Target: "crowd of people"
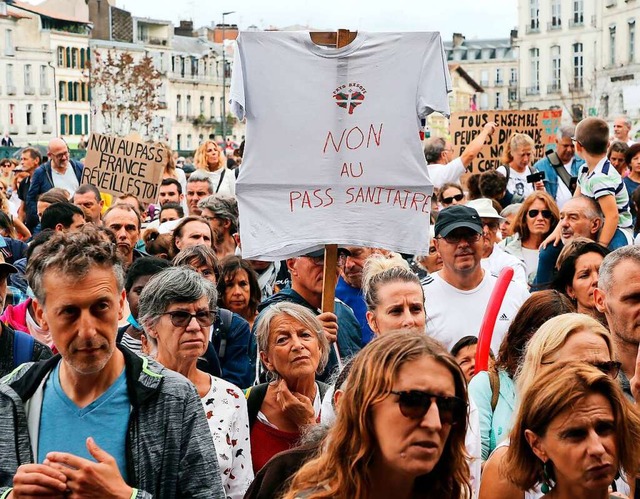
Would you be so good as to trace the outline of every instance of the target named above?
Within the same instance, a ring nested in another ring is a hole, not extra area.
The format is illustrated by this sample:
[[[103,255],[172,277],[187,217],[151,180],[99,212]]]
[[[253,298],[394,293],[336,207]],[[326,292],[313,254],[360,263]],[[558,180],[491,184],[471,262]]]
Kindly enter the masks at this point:
[[[634,498],[640,466],[640,324],[640,246],[634,245],[640,196],[640,148],[630,142],[628,121],[616,120],[613,139],[606,122],[590,117],[573,126],[559,127],[553,150],[534,163],[534,140],[516,132],[505,142],[501,168],[471,175],[467,170],[497,127],[490,122],[457,159],[448,140],[436,137],[426,140],[425,155],[434,191],[430,227],[431,243],[421,254],[399,255],[382,248],[338,246],[334,310],[322,310],[324,249],[273,263],[243,259],[235,188],[242,152],[231,169],[222,147],[214,141],[203,142],[194,156],[194,172],[184,170],[179,157],[169,155],[156,203],[147,206],[130,194],[112,198],[81,181],[83,164],[70,160],[66,142],[53,138],[43,159],[35,148],[23,150],[21,167],[6,185],[4,164],[0,163],[0,189],[14,193],[0,213],[0,435],[0,473],[0,497],[246,498],[506,498],[607,498],[614,494]],[[494,321],[487,370],[478,368],[479,333],[490,301],[505,267],[514,271]]]

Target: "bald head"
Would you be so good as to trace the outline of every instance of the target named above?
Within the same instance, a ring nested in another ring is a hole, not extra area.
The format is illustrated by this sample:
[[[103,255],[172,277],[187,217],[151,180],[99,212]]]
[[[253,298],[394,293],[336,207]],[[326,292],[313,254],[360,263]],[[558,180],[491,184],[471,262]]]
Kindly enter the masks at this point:
[[[58,170],[65,170],[69,161],[69,152],[67,144],[63,139],[57,137],[50,140],[48,146],[48,156],[51,161],[52,167]]]

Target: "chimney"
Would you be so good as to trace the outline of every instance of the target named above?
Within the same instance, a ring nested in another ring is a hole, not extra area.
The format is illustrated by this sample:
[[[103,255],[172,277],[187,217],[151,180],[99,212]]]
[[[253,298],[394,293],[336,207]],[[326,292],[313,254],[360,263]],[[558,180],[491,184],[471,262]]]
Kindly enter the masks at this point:
[[[518,30],[516,29],[512,29],[510,32],[510,41],[512,46],[514,45],[517,39],[518,35]]]
[[[456,48],[460,46],[464,42],[465,38],[461,33],[453,33],[453,48]]]

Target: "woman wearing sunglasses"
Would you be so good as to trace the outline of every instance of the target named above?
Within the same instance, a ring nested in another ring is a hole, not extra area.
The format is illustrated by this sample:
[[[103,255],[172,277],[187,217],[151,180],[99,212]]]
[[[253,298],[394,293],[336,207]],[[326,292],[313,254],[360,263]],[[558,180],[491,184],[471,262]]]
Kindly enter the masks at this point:
[[[347,381],[336,423],[330,430],[315,458],[303,466],[294,478],[285,499],[350,498],[459,498],[471,496],[464,440],[467,424],[467,404],[466,381],[454,358],[436,341],[421,333],[397,332],[382,336],[369,343],[356,357]]]
[[[556,226],[559,220],[559,210],[553,198],[544,191],[536,191],[525,199],[515,219],[512,230],[513,236],[507,238],[500,243],[504,250],[520,259],[525,264],[528,283],[532,283],[537,272],[539,248],[541,244]]]
[[[514,405],[519,403],[519,394],[526,394],[544,368],[557,363],[576,361],[589,363],[615,381],[620,371],[620,363],[613,360],[613,345],[610,333],[601,323],[589,316],[583,314],[569,313],[552,318],[542,325],[527,344],[523,364],[519,367],[516,377],[516,395]],[[525,495],[525,491],[520,489],[509,480],[504,473],[504,469],[507,464],[507,452],[510,444],[509,440],[505,440],[496,449],[485,464],[480,491],[479,499],[499,499],[506,498],[521,499],[540,496]]]
[[[525,394],[511,436],[511,444],[506,455],[505,475],[523,490],[531,490],[539,484],[544,497],[557,499],[582,498],[607,499],[611,497],[610,488],[616,477],[640,469],[640,416],[637,410],[625,396],[616,381],[601,371],[584,363],[573,362],[556,365],[541,372]]]
[[[456,183],[446,183],[440,188],[438,196],[438,200],[442,208],[443,209],[449,206],[460,204],[464,204],[465,200],[465,196],[461,185]]]
[[[223,483],[227,497],[242,498],[253,478],[246,399],[241,390],[234,385],[197,369],[197,359],[207,351],[210,327],[215,319],[217,295],[215,285],[201,277],[197,272],[185,267],[171,267],[153,276],[141,292],[139,299],[139,322],[144,327],[145,348],[155,359],[166,367],[187,377],[195,386],[201,399],[215,446]]]

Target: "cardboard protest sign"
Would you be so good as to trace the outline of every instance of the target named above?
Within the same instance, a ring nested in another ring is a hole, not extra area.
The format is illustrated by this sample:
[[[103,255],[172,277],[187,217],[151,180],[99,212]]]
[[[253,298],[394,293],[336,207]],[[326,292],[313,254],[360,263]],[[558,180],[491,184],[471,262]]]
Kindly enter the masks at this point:
[[[168,158],[168,151],[159,144],[147,144],[124,139],[118,137],[92,133],[88,142],[81,184],[92,184],[102,192],[118,196],[126,194],[132,194],[146,204],[157,202],[159,186],[162,180],[164,167]]]
[[[377,247],[411,254],[428,252],[432,185],[429,178],[419,136],[420,119],[434,109],[448,114],[448,91],[450,83],[439,33],[358,33],[356,40],[333,56],[332,49],[315,48],[306,32],[244,32],[239,36],[231,88],[231,109],[240,119],[247,118],[246,146],[236,188],[240,217],[240,234],[243,257],[260,260],[278,260],[307,253],[330,244]],[[396,65],[397,53],[402,53],[403,70]]]
[[[561,123],[562,110],[524,110],[520,111],[486,111],[453,113],[450,122],[451,141],[454,151],[454,156],[458,157],[469,143],[479,134],[486,123],[492,121],[497,123],[497,130],[489,139],[468,170],[473,173],[478,173],[496,168],[502,164],[500,160],[504,147],[512,133],[524,133],[532,137],[536,145],[534,151],[534,162],[543,157],[545,152],[554,141],[554,136]]]

